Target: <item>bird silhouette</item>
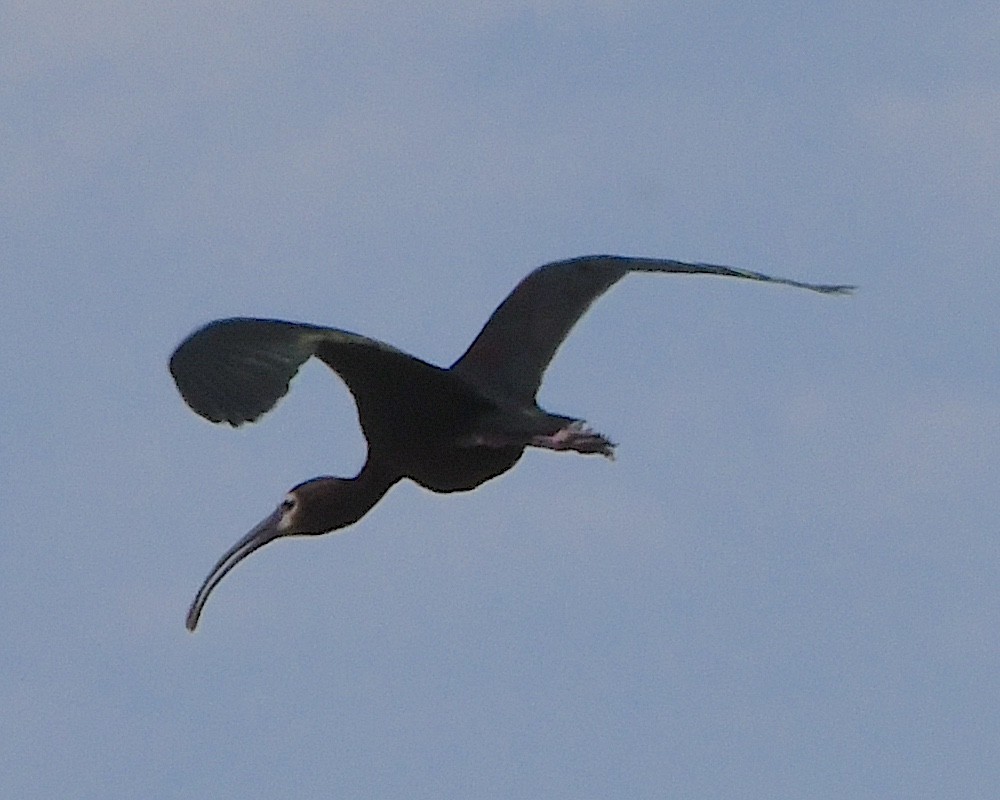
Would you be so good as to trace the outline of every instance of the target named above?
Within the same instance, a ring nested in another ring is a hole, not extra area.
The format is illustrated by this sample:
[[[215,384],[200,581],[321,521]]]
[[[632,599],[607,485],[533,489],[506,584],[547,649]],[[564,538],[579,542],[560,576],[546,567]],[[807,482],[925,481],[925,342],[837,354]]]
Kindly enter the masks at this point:
[[[574,324],[600,295],[630,272],[708,274],[782,284],[828,294],[845,294],[855,287],[806,283],[731,267],[663,259],[597,255],[559,261],[534,269],[500,304],[464,354],[448,368],[438,367],[375,339],[331,327],[269,319],[235,318],[214,321],[194,332],[177,347],[170,360],[170,371],[183,398],[199,416],[236,426],[253,421],[272,408],[286,392],[299,367],[312,356],[319,358],[343,380],[354,398],[368,449],[367,460],[357,477],[315,477],[292,488],[274,510],[221,557],[202,584],[187,614],[186,627],[194,631],[209,595],[229,571],[257,549],[280,537],[321,534],[350,526],[362,518],[393,485],[405,477],[434,492],[468,491],[512,468],[528,446],[612,457],[615,444],[577,419],[543,411],[535,401],[545,370]]]

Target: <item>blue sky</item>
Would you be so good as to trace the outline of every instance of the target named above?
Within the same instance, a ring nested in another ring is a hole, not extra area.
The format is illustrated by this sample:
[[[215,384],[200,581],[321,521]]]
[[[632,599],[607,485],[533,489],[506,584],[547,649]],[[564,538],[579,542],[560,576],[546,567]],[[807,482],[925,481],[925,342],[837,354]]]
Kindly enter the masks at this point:
[[[995,3],[714,3],[571,2],[260,4],[39,2],[1,7],[0,100],[0,496],[5,544],[0,564],[0,796],[21,798],[538,797],[989,798],[1000,784],[1000,508],[1000,377],[997,328],[1000,178],[1000,14]],[[172,348],[195,327],[218,316],[260,315],[331,324],[376,336],[430,360],[450,364],[520,277],[542,262],[596,251],[709,261],[808,280],[860,284],[850,299],[710,277],[632,276],[613,289],[579,325],[551,368],[539,400],[550,410],[582,417],[619,444],[617,462],[540,451],[476,492],[442,497],[402,484],[346,535],[277,543],[249,559],[216,591],[194,636],[182,626],[187,605],[213,561],[299,481],[317,474],[355,474],[365,454],[349,394],[321,365],[309,365],[271,416],[238,432],[205,424],[182,404],[165,367]]]

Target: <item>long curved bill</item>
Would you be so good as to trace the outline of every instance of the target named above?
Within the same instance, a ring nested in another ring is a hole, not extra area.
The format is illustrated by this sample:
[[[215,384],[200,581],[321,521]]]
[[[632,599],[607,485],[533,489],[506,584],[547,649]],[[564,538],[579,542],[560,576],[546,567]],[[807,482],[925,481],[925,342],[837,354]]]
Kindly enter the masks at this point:
[[[197,625],[204,606],[210,594],[226,575],[241,561],[258,549],[282,535],[278,527],[281,516],[281,509],[276,509],[273,513],[264,519],[225,553],[214,566],[199,589],[186,617],[186,628],[190,631],[194,631]]]

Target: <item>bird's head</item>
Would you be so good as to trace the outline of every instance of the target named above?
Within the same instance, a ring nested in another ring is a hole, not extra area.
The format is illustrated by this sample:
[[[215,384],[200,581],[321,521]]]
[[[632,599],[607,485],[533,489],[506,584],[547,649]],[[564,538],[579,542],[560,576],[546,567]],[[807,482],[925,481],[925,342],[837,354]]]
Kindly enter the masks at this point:
[[[289,491],[274,510],[228,550],[215,565],[201,586],[188,612],[186,626],[191,632],[195,629],[204,606],[211,592],[238,563],[265,545],[279,538],[292,536],[317,535],[350,525],[362,516],[368,508],[361,509],[357,502],[356,479],[329,477],[318,477],[300,484]]]

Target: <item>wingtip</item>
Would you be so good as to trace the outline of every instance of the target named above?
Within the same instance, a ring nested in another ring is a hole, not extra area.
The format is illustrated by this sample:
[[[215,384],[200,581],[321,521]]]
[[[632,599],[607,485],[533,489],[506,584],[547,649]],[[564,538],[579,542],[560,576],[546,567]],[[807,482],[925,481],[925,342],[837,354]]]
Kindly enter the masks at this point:
[[[826,286],[820,287],[820,291],[830,294],[847,295],[853,294],[858,288],[856,285],[832,285],[830,286]]]

